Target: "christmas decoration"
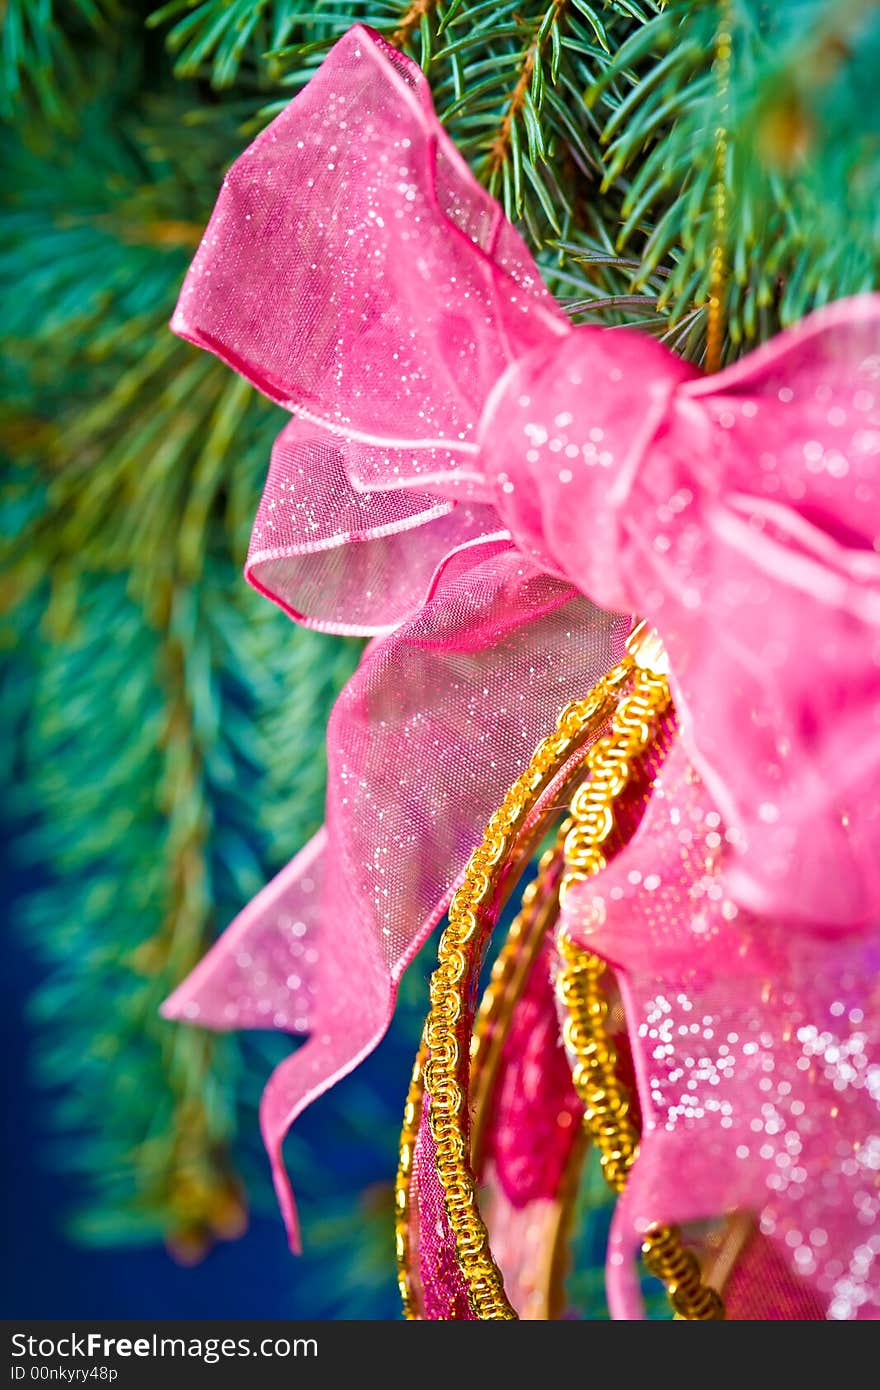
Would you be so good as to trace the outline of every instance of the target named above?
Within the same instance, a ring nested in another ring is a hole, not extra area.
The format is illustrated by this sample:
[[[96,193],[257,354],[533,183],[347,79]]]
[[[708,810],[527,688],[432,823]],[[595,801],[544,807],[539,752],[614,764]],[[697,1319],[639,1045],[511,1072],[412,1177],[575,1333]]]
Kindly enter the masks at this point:
[[[524,245],[438,124],[420,71],[369,29],[356,27],[338,43],[308,87],[233,166],[179,299],[174,329],[227,361],[292,414],[277,441],[247,560],[250,580],[292,614],[320,628],[378,635],[333,710],[328,733],[330,772],[326,828],[246,911],[167,1005],[167,1014],[221,1027],[265,1024],[312,1035],[275,1073],[264,1096],[261,1121],[293,1238],[294,1212],[280,1161],[281,1139],[296,1113],[372,1050],[387,1025],[400,972],[450,905],[405,1131],[404,1168],[418,1173],[419,1211],[402,1183],[405,1293],[413,1308],[430,1316],[514,1317],[466,1159],[470,1005],[482,951],[504,889],[554,803],[582,777],[563,854],[558,973],[615,969],[624,1002],[640,1123],[622,1127],[623,1101],[598,1129],[612,1185],[624,1188],[608,1263],[613,1307],[623,1317],[637,1313],[629,1247],[638,1234],[682,1317],[717,1317],[723,1306],[672,1224],[746,1209],[790,1266],[782,1281],[790,1309],[807,1278],[832,1316],[870,1315],[878,1295],[862,1233],[872,1207],[864,1182],[874,1163],[876,1021],[868,972],[875,956],[878,561],[876,554],[880,298],[868,295],[825,308],[729,369],[707,378],[639,333],[571,327],[550,298]],[[408,1265],[418,1242],[433,1286],[414,1295]],[[661,639],[632,639],[632,611],[655,623]],[[566,1027],[578,1095],[577,1043],[574,1024]]]
[[[166,333],[167,320],[205,217],[233,122],[213,132],[186,132],[187,93],[142,91],[141,36],[130,15],[113,39],[128,55],[112,66],[99,48],[88,63],[94,85],[63,67],[50,75],[60,129],[26,107],[4,138],[7,170],[1,271],[8,308],[4,362],[4,631],[12,792],[6,808],[11,860],[21,862],[16,947],[34,955],[40,983],[28,1005],[43,1164],[64,1171],[77,1205],[56,1216],[77,1241],[106,1247],[164,1241],[178,1258],[192,1262],[217,1239],[241,1232],[248,1206],[267,1200],[258,1145],[247,1140],[267,1061],[264,1050],[169,1028],[158,1015],[159,1004],[238,909],[321,820],[325,715],[358,657],[352,643],[287,631],[288,625],[238,583],[265,454],[278,423],[265,401]],[[62,51],[80,46],[75,29]],[[256,818],[246,788],[261,804]]]
[[[151,18],[139,3],[51,5],[12,0],[0,20],[0,102],[8,176],[2,202],[6,345],[3,413],[7,763],[14,788],[7,807],[19,943],[45,973],[28,1006],[34,1074],[47,1089],[36,1103],[54,1132],[40,1144],[80,1199],[68,1231],[97,1245],[161,1239],[190,1260],[262,1200],[251,1105],[282,1040],[214,1037],[158,1019],[155,1008],[225,922],[319,822],[324,724],[330,700],[355,663],[353,643],[291,627],[235,581],[278,413],[213,362],[167,335],[165,325],[228,160],[310,78],[330,44],[360,19],[419,60],[441,121],[473,171],[515,221],[568,321],[640,326],[696,365],[730,362],[819,306],[877,284],[875,91],[880,17],[867,0],[688,3],[503,1],[488,14],[480,4],[344,0],[327,14],[292,1],[171,3]],[[291,1270],[291,1306],[323,1315],[388,1316],[392,1261],[381,1193],[356,1187],[393,1169],[388,1105],[405,1089],[404,1063],[425,1005],[412,971],[399,995],[390,1048],[299,1128],[289,1155],[307,1217],[308,1266]],[[591,1213],[564,1294],[587,1316],[602,1316],[603,1212]],[[535,978],[517,1003],[523,964],[512,940],[502,992],[515,1034],[543,997]],[[594,1165],[575,1200],[581,1213],[602,1199]],[[570,1204],[561,1191],[558,1251],[564,1250]],[[634,1094],[618,1029],[619,1086]],[[488,1210],[495,1252],[505,1258],[498,1211]],[[621,1014],[606,970],[610,1018]],[[765,1284],[775,1257],[760,1245]],[[500,1047],[504,1019],[486,1025]],[[552,1271],[558,1312],[562,1263]],[[496,1163],[490,1125],[486,1165]]]

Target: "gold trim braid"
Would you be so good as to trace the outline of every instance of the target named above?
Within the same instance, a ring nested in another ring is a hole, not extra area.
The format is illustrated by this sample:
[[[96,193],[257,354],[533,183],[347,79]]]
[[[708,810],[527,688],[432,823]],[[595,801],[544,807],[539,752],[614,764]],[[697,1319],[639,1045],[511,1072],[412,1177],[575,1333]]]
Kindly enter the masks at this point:
[[[415,1321],[420,1317],[419,1296],[413,1274],[410,1246],[410,1189],[415,1145],[421,1121],[424,1087],[423,1073],[427,1048],[423,1035],[416,1055],[406,1100],[400,1142],[398,1167],[395,1185],[395,1239],[398,1285],[403,1307],[404,1318]]]
[[[622,1192],[639,1149],[639,1131],[633,1121],[626,1088],[619,1083],[616,1050],[604,1024],[610,1007],[601,983],[607,969],[602,958],[578,947],[563,933],[558,942],[561,966],[557,979],[557,995],[566,1012],[563,1038],[574,1060],[573,1084],[584,1105],[584,1128],[596,1146],[605,1179],[616,1192]],[[641,1251],[647,1270],[662,1281],[677,1317],[686,1320],[716,1320],[724,1317],[723,1302],[716,1290],[703,1281],[700,1265],[695,1255],[684,1246],[679,1228],[653,1226],[646,1234]]]
[[[565,837],[573,823],[567,817],[557,831],[554,843],[540,858],[536,875],[523,891],[520,910],[511,925],[506,939],[496,958],[477,1013],[470,1052],[470,1102],[471,1116],[470,1153],[472,1169],[478,1176],[481,1169],[485,1126],[503,1047],[515,1009],[548,930],[557,921]]]
[[[632,1117],[629,1096],[618,1078],[617,1053],[606,1026],[610,1003],[601,985],[607,969],[601,957],[577,946],[566,933],[559,934],[560,969],[557,978],[557,995],[565,1011],[563,1038],[573,1062],[573,1084],[584,1105],[584,1126],[598,1151],[605,1179],[616,1192],[622,1192],[638,1153],[640,1132]],[[562,886],[562,897],[573,883],[583,881],[600,872],[606,863],[602,847],[614,829],[613,806],[631,778],[633,768],[651,745],[659,724],[671,704],[666,677],[644,667],[636,672],[632,692],[613,723],[612,732],[594,744],[587,759],[591,775],[576,793],[571,806],[573,825],[563,844],[566,862]],[[662,1281],[677,1317],[688,1320],[715,1320],[725,1317],[719,1293],[703,1281],[698,1258],[684,1246],[679,1228],[654,1226],[646,1233],[641,1252],[647,1269]]]
[[[476,1038],[468,1045],[461,1036],[467,1015],[466,991],[472,986],[502,899],[540,836],[543,820],[536,814],[542,797],[569,763],[581,782],[571,805],[572,818],[562,829],[564,861],[560,895],[604,869],[606,845],[616,829],[614,808],[649,747],[670,704],[668,683],[656,668],[663,654],[653,634],[640,625],[628,641],[629,654],[584,698],[563,709],[553,733],[541,743],[491,819],[452,900],[430,988],[430,1009],[407,1100],[396,1192],[396,1226],[399,1282],[407,1318],[419,1317],[409,1252],[409,1182],[425,1087],[431,1096],[430,1122],[448,1217],[473,1313],[481,1320],[517,1319],[490,1248],[487,1230],[479,1210],[473,1161],[481,1149],[483,1104],[477,1110],[472,1155],[468,1137],[470,1052],[478,1062],[477,1096],[491,1087],[500,1043],[488,1026],[491,1016],[512,1009],[549,918],[543,911],[539,923],[526,922],[535,891],[527,889],[520,921],[528,926],[529,943],[520,942],[515,923],[510,952],[500,956]],[[630,1113],[630,1100],[616,1073],[617,1054],[605,1027],[609,1006],[600,984],[605,962],[563,937],[557,989],[567,1012],[564,1039],[575,1062],[573,1083],[585,1106],[584,1128],[599,1148],[603,1171],[612,1187],[621,1192],[638,1151],[639,1133]],[[647,1267],[663,1280],[678,1317],[703,1320],[724,1317],[720,1296],[702,1281],[699,1264],[674,1227],[649,1230],[642,1250]],[[578,765],[576,754],[609,719],[611,728],[588,747]],[[542,859],[540,874],[550,873],[552,850]]]
[[[539,744],[527,766],[489,822],[483,840],[471,856],[462,883],[451,901],[448,924],[440,940],[438,965],[432,977],[426,1035],[429,1054],[424,1081],[431,1098],[430,1123],[436,1147],[438,1176],[444,1191],[446,1209],[473,1312],[480,1320],[511,1320],[517,1316],[505,1294],[502,1276],[491,1254],[487,1230],[480,1214],[466,1135],[468,1083],[468,1054],[462,1055],[459,1024],[465,1012],[463,982],[468,976],[476,948],[481,948],[491,925],[499,887],[508,875],[514,854],[520,851],[528,819],[557,774],[577,750],[616,709],[620,690],[632,676],[633,662],[628,656],[596,686],[589,696],[566,706],[559,718],[555,732]]]

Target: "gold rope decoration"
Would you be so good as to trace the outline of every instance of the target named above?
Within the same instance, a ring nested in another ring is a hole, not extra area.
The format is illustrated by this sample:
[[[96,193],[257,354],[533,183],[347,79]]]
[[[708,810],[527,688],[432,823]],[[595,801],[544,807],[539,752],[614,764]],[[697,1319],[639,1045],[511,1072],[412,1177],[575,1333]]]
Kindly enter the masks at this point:
[[[622,1192],[638,1152],[639,1133],[631,1117],[628,1094],[617,1078],[617,1052],[604,1024],[610,1007],[600,981],[607,970],[603,959],[576,946],[567,935],[561,934],[559,944],[561,967],[557,980],[557,994],[565,1009],[564,1041],[574,1059],[573,1084],[585,1107],[584,1126],[598,1150],[604,1178],[615,1191]],[[646,1234],[641,1250],[647,1270],[662,1281],[677,1317],[687,1320],[716,1320],[724,1317],[723,1303],[716,1290],[703,1282],[700,1266],[694,1254],[683,1246],[679,1228],[654,1226]]]
[[[609,1185],[617,1192],[623,1191],[629,1172],[638,1150],[639,1132],[631,1117],[629,1099],[617,1076],[617,1052],[604,1026],[610,1006],[598,983],[606,968],[600,957],[581,950],[563,932],[558,941],[560,965],[556,983],[557,996],[565,1011],[563,1038],[570,1055],[575,1059],[572,1076],[574,1087],[584,1106],[584,1126],[597,1149],[603,1174]]]
[[[472,1081],[471,1167],[476,1174],[480,1171],[483,1134],[503,1047],[516,1006],[547,932],[557,919],[563,860],[563,841],[573,822],[568,817],[558,829],[554,843],[540,858],[536,875],[523,891],[520,910],[495,961],[476,1017],[471,1047],[470,1073]],[[427,1052],[423,1036],[413,1069],[404,1111],[395,1194],[395,1229],[398,1282],[405,1319],[417,1320],[422,1316],[420,1292],[416,1288],[409,1248],[411,1185],[414,1148],[421,1120],[424,1086],[423,1070]],[[576,1187],[574,1180],[578,1165],[573,1162],[565,1183],[570,1190],[562,1194],[560,1219],[555,1244],[564,1246],[567,1210],[574,1198]],[[562,1253],[557,1249],[551,1262],[548,1304],[559,1290]]]
[[[395,1240],[398,1286],[402,1302],[404,1318],[414,1320],[419,1319],[419,1298],[413,1277],[409,1245],[410,1229],[410,1186],[415,1145],[420,1126],[424,1089],[423,1075],[426,1051],[424,1034],[416,1055],[406,1100],[400,1142],[398,1167],[395,1185]]]
[[[544,739],[488,824],[482,844],[474,851],[449,910],[449,923],[440,940],[438,965],[431,979],[431,1002],[422,1047],[428,1049],[426,1066],[420,1049],[407,1102],[397,1189],[397,1240],[400,1284],[406,1316],[417,1317],[409,1264],[409,1178],[424,1086],[432,1096],[430,1122],[447,1213],[474,1314],[481,1320],[510,1320],[518,1317],[506,1295],[480,1212],[464,1128],[468,1099],[467,1058],[461,1056],[457,1026],[463,1012],[463,982],[469,972],[469,946],[481,946],[488,918],[516,855],[524,856],[524,825],[548,786],[577,750],[611,716],[611,729],[588,749],[581,767],[587,774],[572,801],[572,822],[563,839],[566,867],[559,893],[601,871],[606,862],[603,848],[615,827],[613,808],[653,738],[670,701],[667,679],[651,666],[661,665],[662,649],[653,634],[641,623],[626,643],[631,653],[586,696],[563,709],[553,734]],[[616,1076],[616,1053],[604,1026],[609,1006],[599,983],[605,963],[563,938],[558,989],[569,1014],[564,1037],[576,1060],[574,1084],[585,1105],[585,1129],[597,1144],[606,1178],[620,1192],[637,1154],[639,1135],[629,1114],[629,1099]],[[664,1282],[678,1317],[704,1320],[724,1316],[717,1291],[703,1284],[696,1256],[684,1248],[677,1228],[657,1227],[648,1233],[642,1248],[647,1267]],[[490,1042],[477,1036],[475,1050],[487,1060]],[[511,968],[507,961],[498,968],[502,981]]]
[[[584,1105],[584,1126],[598,1149],[604,1178],[617,1193],[622,1191],[637,1156],[640,1136],[630,1112],[630,1098],[618,1079],[616,1050],[605,1025],[610,1006],[601,984],[607,968],[601,957],[580,948],[563,932],[558,943],[561,965],[557,980],[557,995],[565,1010],[564,1041],[574,1061],[573,1084]],[[602,847],[614,828],[613,807],[654,738],[657,726],[671,703],[666,677],[649,667],[637,670],[632,693],[615,719],[611,733],[595,743],[589,753],[590,777],[575,795],[571,808],[574,824],[565,841],[566,870],[561,889],[562,898],[573,883],[583,881],[600,872],[606,863]],[[703,1283],[699,1261],[683,1244],[679,1228],[657,1226],[647,1232],[641,1249],[646,1268],[663,1282],[676,1316],[688,1320],[716,1320],[724,1317],[723,1302],[715,1289]],[[647,650],[652,636],[645,630],[633,634],[646,659],[659,662],[657,649]]]
[[[561,960],[556,992],[567,1013],[562,1037],[575,1061],[572,1082],[585,1107],[584,1122],[599,1152],[604,1177],[616,1192],[622,1191],[638,1150],[639,1133],[629,1113],[629,1100],[617,1080],[617,1054],[604,1025],[609,1007],[598,983],[606,968],[600,957],[581,950],[563,933],[558,944]],[[606,866],[603,847],[615,828],[614,805],[630,781],[635,768],[653,740],[659,723],[671,701],[666,677],[647,667],[636,670],[632,692],[615,719],[611,732],[594,744],[589,758],[590,776],[578,789],[571,806],[573,825],[563,845],[566,864],[561,891],[562,900],[574,884],[591,878]]]
[[[554,844],[540,857],[536,875],[523,891],[520,909],[496,958],[476,1016],[471,1047],[470,1069],[471,1087],[469,1099],[472,1116],[470,1151],[472,1170],[480,1172],[485,1126],[501,1054],[514,1011],[548,930],[557,920],[564,840],[573,823],[568,817],[557,830]]]
[[[715,133],[713,206],[714,238],[710,260],[710,277],[705,366],[709,373],[719,370],[721,365],[724,333],[724,313],[727,276],[725,247],[727,231],[727,190],[726,185],[728,148],[729,86],[732,57],[731,0],[719,0],[719,21],[716,35],[714,61],[719,109],[718,122]]]
[[[486,1227],[480,1215],[464,1129],[469,1079],[459,1044],[457,1025],[463,1011],[462,983],[468,972],[468,947],[483,937],[499,884],[506,876],[515,853],[521,850],[526,821],[561,768],[614,711],[620,690],[631,677],[634,662],[627,656],[583,700],[572,702],[561,713],[554,733],[539,744],[524,772],[520,775],[489,822],[483,840],[471,856],[463,880],[450,905],[448,924],[440,939],[438,965],[431,979],[431,1005],[425,1029],[429,1055],[425,1071],[425,1085],[431,1097],[430,1124],[437,1151],[437,1170],[461,1268],[476,1318],[483,1320],[511,1320],[517,1316],[505,1294],[502,1276],[491,1254]]]

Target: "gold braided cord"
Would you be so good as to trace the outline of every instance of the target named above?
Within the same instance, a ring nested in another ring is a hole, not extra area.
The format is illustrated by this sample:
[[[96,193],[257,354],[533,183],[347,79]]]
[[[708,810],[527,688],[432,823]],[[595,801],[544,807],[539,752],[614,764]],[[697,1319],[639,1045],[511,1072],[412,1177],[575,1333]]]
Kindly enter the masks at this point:
[[[557,996],[564,1009],[563,1038],[570,1055],[575,1059],[572,1078],[575,1089],[584,1106],[584,1125],[598,1152],[603,1175],[610,1186],[618,1193],[624,1190],[629,1170],[637,1154],[640,1134],[631,1116],[629,1098],[618,1080],[616,1049],[604,1026],[610,1006],[598,983],[606,968],[602,959],[576,946],[567,935],[561,934],[558,943],[560,963],[556,984]]]
[[[483,1180],[483,1149],[488,1121],[493,1111],[501,1055],[519,1002],[549,930],[555,927],[558,917],[564,839],[573,822],[568,817],[558,828],[553,843],[539,859],[536,875],[522,893],[521,906],[494,963],[478,1009],[471,1046],[470,1084],[471,1136],[471,1168],[478,1179]],[[571,1154],[553,1203],[544,1206],[538,1219],[543,1222],[545,1246],[541,1259],[528,1267],[530,1286],[525,1317],[550,1321],[561,1315],[564,1304],[564,1280],[570,1264],[570,1237],[585,1148],[583,1132],[575,1136]]]
[[[507,1026],[544,934],[567,890],[604,869],[606,847],[616,828],[614,806],[641,766],[670,702],[667,680],[652,666],[663,664],[657,637],[640,624],[627,643],[630,653],[585,699],[566,706],[552,735],[544,739],[492,818],[450,905],[448,925],[441,938],[438,964],[431,981],[431,1006],[406,1105],[397,1188],[397,1244],[400,1286],[406,1317],[419,1317],[410,1268],[408,1203],[412,1156],[425,1086],[431,1095],[430,1123],[446,1210],[473,1312],[481,1320],[515,1320],[478,1206],[473,1157],[479,1158],[483,1120]],[[584,1105],[584,1131],[598,1147],[604,1175],[616,1192],[622,1190],[638,1151],[639,1133],[630,1112],[630,1097],[618,1079],[616,1051],[606,1026],[610,1005],[602,987],[605,962],[562,936],[557,989],[566,1014],[563,1037],[574,1061],[573,1082]],[[525,892],[522,910],[496,965],[471,1044],[472,1069],[459,1044],[459,1023],[465,1012],[464,994],[514,867],[529,855],[539,829],[532,817],[541,797],[568,762],[581,780],[554,849],[542,857],[537,880]],[[654,1227],[646,1235],[642,1250],[647,1268],[663,1281],[678,1319],[707,1320],[725,1316],[719,1294],[703,1282],[699,1264],[675,1227]],[[472,1154],[466,1136],[470,1069],[473,1073],[477,1103]],[[609,731],[591,743],[578,767],[574,756],[609,719]],[[565,862],[560,876],[558,862],[560,841]]]
[[[553,845],[541,856],[535,877],[523,891],[520,908],[494,965],[477,1014],[471,1046],[471,1165],[474,1173],[480,1173],[482,1140],[494,1090],[500,1058],[516,1006],[546,934],[557,921],[564,837],[573,822],[567,818],[559,827]],[[404,1111],[396,1185],[395,1224],[398,1283],[405,1319],[418,1320],[422,1314],[412,1271],[410,1244],[411,1186],[414,1148],[422,1113],[426,1049],[423,1037],[415,1062]],[[547,1307],[559,1302],[571,1208],[578,1188],[576,1180],[583,1152],[572,1158],[560,1196],[553,1250],[548,1265],[548,1282],[545,1297]]]
[[[607,968],[600,957],[579,948],[564,933],[558,942],[561,962],[557,982],[558,996],[565,1009],[564,1040],[574,1059],[573,1084],[584,1105],[584,1127],[598,1150],[604,1178],[615,1191],[622,1192],[638,1152],[639,1132],[633,1121],[627,1092],[618,1079],[616,1048],[604,1025],[610,1008],[601,982]],[[724,1317],[723,1304],[717,1291],[703,1282],[699,1263],[693,1253],[684,1247],[677,1227],[651,1227],[641,1247],[646,1269],[662,1281],[677,1317],[687,1320],[714,1320]]]
[[[715,133],[713,202],[714,236],[710,262],[710,278],[705,367],[708,372],[716,372],[721,366],[724,332],[724,315],[727,274],[725,247],[727,232],[727,169],[728,145],[729,87],[732,56],[731,0],[719,0],[719,23],[716,35],[714,60],[719,108],[718,121]]]
[[[658,721],[670,703],[669,689],[665,677],[643,667],[635,667],[632,691],[616,713],[611,730],[591,746],[586,762],[589,775],[577,791],[571,805],[573,825],[564,843],[566,865],[561,892],[562,900],[574,883],[586,880],[603,870],[606,863],[603,847],[615,828],[614,804],[629,783],[635,766],[654,738]]]
[[[677,1320],[721,1320],[725,1317],[724,1305],[719,1292],[703,1281],[700,1264],[693,1252],[684,1246],[681,1232],[676,1226],[653,1226],[647,1232],[641,1248],[646,1269],[663,1283]]]
[[[501,1054],[514,1011],[549,928],[554,925],[558,916],[563,843],[572,823],[568,817],[557,830],[554,844],[540,857],[536,875],[523,891],[520,910],[509,929],[507,937],[496,958],[477,1013],[471,1045],[469,1100],[472,1114],[470,1153],[472,1170],[480,1174],[484,1133]]]
[[[539,744],[528,765],[491,818],[482,841],[470,858],[463,880],[450,905],[448,924],[440,940],[438,965],[431,979],[431,1005],[426,1025],[428,1055],[424,1082],[431,1097],[430,1124],[436,1147],[438,1177],[443,1188],[446,1209],[473,1312],[479,1320],[509,1320],[517,1317],[504,1291],[502,1276],[491,1254],[487,1230],[480,1214],[465,1132],[468,1089],[467,1058],[462,1058],[457,1027],[464,1012],[463,983],[469,971],[469,948],[479,946],[491,919],[491,911],[515,854],[522,853],[523,835],[527,820],[558,773],[618,705],[619,692],[632,676],[633,662],[628,656],[596,686],[587,698],[569,704],[560,715],[555,731]]]
[[[599,957],[580,950],[563,933],[559,942],[561,966],[557,979],[557,994],[565,1010],[564,1041],[575,1061],[572,1082],[585,1107],[585,1124],[599,1152],[603,1173],[614,1191],[622,1191],[638,1149],[639,1133],[630,1114],[630,1101],[617,1080],[617,1054],[605,1027],[609,1007],[599,983],[606,967]],[[573,885],[599,874],[606,864],[604,847],[615,828],[614,807],[655,736],[658,724],[671,702],[666,678],[649,669],[635,670],[632,691],[616,717],[611,731],[592,746],[588,760],[590,775],[576,793],[571,806],[573,825],[564,842],[565,868],[561,892],[563,898]]]
[[[565,1011],[564,1042],[573,1060],[573,1085],[584,1106],[584,1125],[598,1151],[604,1176],[615,1192],[622,1192],[637,1155],[640,1137],[626,1088],[619,1082],[617,1053],[607,1027],[609,1002],[602,983],[607,969],[601,957],[579,947],[563,932],[559,940],[560,967],[557,978],[557,993]],[[573,825],[563,844],[566,864],[561,893],[601,871],[605,864],[603,848],[614,828],[614,805],[653,740],[671,699],[665,677],[649,669],[636,670],[632,691],[613,723],[610,733],[593,744],[587,759],[591,775],[574,796],[571,808]],[[688,1320],[714,1320],[724,1317],[723,1303],[717,1291],[703,1283],[699,1261],[683,1244],[680,1230],[674,1227],[653,1227],[647,1232],[641,1249],[647,1269],[662,1281],[677,1317]]]
[[[398,1285],[403,1307],[404,1318],[416,1321],[420,1316],[418,1294],[413,1280],[410,1250],[410,1189],[415,1145],[421,1121],[424,1087],[423,1075],[426,1052],[424,1035],[416,1055],[406,1100],[399,1149],[399,1160],[395,1185],[395,1239]]]

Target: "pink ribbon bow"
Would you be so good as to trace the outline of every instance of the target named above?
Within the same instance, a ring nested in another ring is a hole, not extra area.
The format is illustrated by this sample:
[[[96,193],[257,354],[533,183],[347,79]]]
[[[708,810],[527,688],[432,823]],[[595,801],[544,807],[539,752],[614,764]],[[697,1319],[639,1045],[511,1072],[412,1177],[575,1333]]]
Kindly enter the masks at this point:
[[[329,780],[326,830],[244,912],[165,1008],[213,1027],[274,1025],[313,1035],[271,1078],[262,1121],[289,1224],[295,1219],[279,1156],[282,1137],[298,1111],[373,1048],[389,1021],[397,979],[442,912],[483,823],[567,699],[583,695],[620,652],[630,611],[656,624],[669,654],[683,742],[732,835],[725,868],[728,891],[744,910],[790,924],[791,933],[860,933],[876,922],[880,882],[876,781],[880,756],[880,295],[834,303],[729,369],[707,378],[637,331],[571,326],[546,291],[526,247],[438,125],[423,74],[370,30],[357,25],[335,46],[309,85],[231,167],[172,320],[175,332],[216,353],[291,413],[276,443],[246,565],[248,580],[304,623],[331,631],[377,635],[333,713],[328,732]]]

